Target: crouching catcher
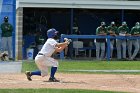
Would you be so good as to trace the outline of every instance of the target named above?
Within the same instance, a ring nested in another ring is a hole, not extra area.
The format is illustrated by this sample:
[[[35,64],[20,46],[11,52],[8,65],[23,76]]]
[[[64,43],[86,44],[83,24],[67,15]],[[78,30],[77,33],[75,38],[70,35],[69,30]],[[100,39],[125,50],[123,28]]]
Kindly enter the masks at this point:
[[[60,81],[55,78],[55,74],[57,70],[58,65],[58,61],[50,56],[54,55],[53,54],[53,53],[60,52],[66,48],[64,47],[67,47],[71,41],[70,39],[66,39],[64,42],[60,43],[59,44],[56,40],[58,39],[58,31],[56,31],[53,27],[51,30],[50,28],[47,32],[48,39],[47,40],[40,51],[39,52],[35,58],[35,62],[36,64],[39,69],[40,70],[34,71],[26,71],[25,75],[26,74],[28,80],[31,81],[32,79],[31,77],[34,75],[42,76],[43,77],[48,75],[48,67],[51,67],[51,69],[49,81],[52,82],[58,82]]]

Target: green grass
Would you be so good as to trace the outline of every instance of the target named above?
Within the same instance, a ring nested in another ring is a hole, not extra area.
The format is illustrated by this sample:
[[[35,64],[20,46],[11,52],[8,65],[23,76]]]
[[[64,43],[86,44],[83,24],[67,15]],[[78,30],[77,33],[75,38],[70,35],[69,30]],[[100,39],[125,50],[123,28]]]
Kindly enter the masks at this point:
[[[104,91],[90,90],[75,89],[0,89],[0,93],[127,93],[125,92],[118,92]]]
[[[58,72],[69,73],[75,73],[73,72],[67,72],[67,70],[73,70],[73,69],[77,70],[81,69],[79,70],[140,70],[140,66],[139,68],[140,62],[136,61],[126,62],[128,61],[112,61],[108,62],[104,61],[83,61],[67,60],[59,60],[59,67]],[[123,92],[118,92],[106,91],[90,90],[73,89],[10,89],[12,90],[6,89],[4,90],[0,89],[0,93],[125,93]],[[37,70],[37,67],[35,63],[33,62],[35,61],[23,61],[22,70],[22,72],[24,72],[28,70],[30,71],[35,70]],[[82,73],[86,73],[88,72],[84,72]],[[80,72],[75,72],[78,73]]]
[[[140,70],[140,62],[136,61],[129,61],[131,62],[125,61],[112,61],[108,62],[104,61],[94,61],[96,62],[92,61],[79,61],[69,60],[71,61],[67,60],[64,60],[62,61],[63,60],[59,61],[59,67],[58,72],[67,72],[69,70]],[[33,62],[28,61],[24,61],[23,64],[22,71],[25,72],[27,70],[36,70],[37,68],[34,62],[32,61]]]

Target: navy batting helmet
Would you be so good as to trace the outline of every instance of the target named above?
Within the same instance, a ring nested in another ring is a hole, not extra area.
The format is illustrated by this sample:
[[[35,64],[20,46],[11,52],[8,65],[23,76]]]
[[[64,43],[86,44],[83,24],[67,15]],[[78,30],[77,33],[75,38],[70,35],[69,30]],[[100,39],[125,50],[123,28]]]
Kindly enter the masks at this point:
[[[48,39],[49,38],[53,38],[58,34],[58,30],[57,32],[53,27],[51,30],[50,28],[47,32]]]

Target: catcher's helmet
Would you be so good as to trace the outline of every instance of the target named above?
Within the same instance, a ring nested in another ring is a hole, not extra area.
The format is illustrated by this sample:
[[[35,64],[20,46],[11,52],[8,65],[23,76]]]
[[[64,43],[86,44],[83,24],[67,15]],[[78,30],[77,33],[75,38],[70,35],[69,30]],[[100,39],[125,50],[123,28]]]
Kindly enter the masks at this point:
[[[57,32],[53,27],[51,30],[50,28],[47,32],[48,39],[49,38],[53,38],[58,34],[58,30]]]

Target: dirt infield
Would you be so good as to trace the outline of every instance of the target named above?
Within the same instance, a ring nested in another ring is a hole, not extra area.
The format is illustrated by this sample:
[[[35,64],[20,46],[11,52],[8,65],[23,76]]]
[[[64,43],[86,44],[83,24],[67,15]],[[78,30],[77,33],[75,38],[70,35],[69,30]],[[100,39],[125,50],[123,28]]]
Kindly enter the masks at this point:
[[[29,81],[27,80],[25,75],[23,74],[0,74],[0,88],[55,88],[72,89],[88,89],[101,90],[118,91],[131,92],[136,93],[140,93],[140,75],[122,75],[102,74],[66,74],[58,73],[57,72],[56,77],[62,81],[60,82],[46,82],[47,79],[48,81],[48,77],[43,77],[33,76],[33,81]]]

